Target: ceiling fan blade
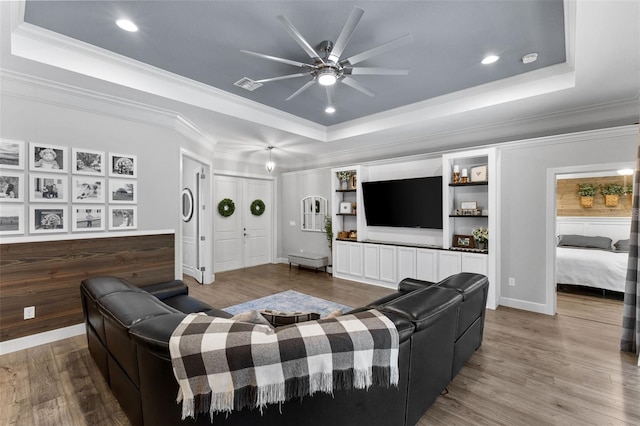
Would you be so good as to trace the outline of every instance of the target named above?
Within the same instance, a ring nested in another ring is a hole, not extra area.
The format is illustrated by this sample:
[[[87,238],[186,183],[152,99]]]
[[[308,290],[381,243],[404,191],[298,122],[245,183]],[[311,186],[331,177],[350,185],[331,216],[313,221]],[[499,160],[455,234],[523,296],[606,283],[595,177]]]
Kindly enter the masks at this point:
[[[295,73],[297,74],[293,74],[281,76],[270,78],[258,80],[254,80],[255,83],[264,83],[274,81],[296,78],[307,76],[310,74],[306,73]]]
[[[286,99],[287,101],[290,100],[304,91],[310,87],[315,83],[315,80],[311,80],[309,81],[299,89],[287,98]]]
[[[309,64],[308,64],[292,60],[277,57],[245,50],[241,50],[241,52],[258,57],[269,60],[282,63],[300,67],[313,67]]]
[[[355,55],[351,57],[341,61],[340,62],[341,65],[348,64],[354,65],[358,63],[379,55],[411,42],[413,38],[410,33],[399,38],[376,47]]]
[[[363,9],[356,7],[354,7],[349,16],[328,57],[329,60],[337,63],[350,39],[359,21],[364,13]]]
[[[344,74],[357,75],[407,75],[410,70],[408,69],[394,69],[390,68],[370,67],[356,67],[354,68],[348,68],[344,70]]]
[[[375,92],[372,91],[354,79],[349,77],[344,77],[341,81],[347,85],[371,97],[375,97]]]
[[[277,16],[277,18],[285,28],[287,31],[294,39],[305,51],[314,61],[318,61],[324,64],[324,62],[320,56],[316,51],[306,40],[302,35],[288,19],[283,15]]]

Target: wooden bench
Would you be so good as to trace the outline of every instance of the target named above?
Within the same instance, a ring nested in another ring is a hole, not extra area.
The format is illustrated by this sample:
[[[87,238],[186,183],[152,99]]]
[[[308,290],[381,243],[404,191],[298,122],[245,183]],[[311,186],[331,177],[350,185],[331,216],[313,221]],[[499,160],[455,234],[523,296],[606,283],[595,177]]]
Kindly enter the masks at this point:
[[[299,268],[303,266],[315,269],[317,274],[318,268],[323,268],[325,272],[328,265],[328,257],[323,255],[308,253],[297,253],[295,254],[289,254],[288,257],[289,264],[289,268],[291,268],[291,264],[297,264]]]

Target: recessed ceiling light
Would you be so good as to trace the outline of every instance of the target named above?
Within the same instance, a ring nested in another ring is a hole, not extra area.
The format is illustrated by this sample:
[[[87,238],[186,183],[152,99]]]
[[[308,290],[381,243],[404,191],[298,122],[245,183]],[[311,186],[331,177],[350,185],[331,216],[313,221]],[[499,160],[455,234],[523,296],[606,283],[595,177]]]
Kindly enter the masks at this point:
[[[522,58],[522,62],[525,64],[528,64],[536,61],[538,57],[538,53],[531,53],[526,55],[525,54]]]
[[[480,62],[484,65],[492,64],[493,63],[499,60],[499,56],[494,55],[490,55],[488,56],[487,56]]]
[[[125,19],[120,19],[116,21],[116,24],[122,29],[129,32],[137,32],[138,28],[136,24],[129,20]]]
[[[335,113],[336,110],[335,107],[331,106],[327,106],[325,109],[325,113],[331,114]]]

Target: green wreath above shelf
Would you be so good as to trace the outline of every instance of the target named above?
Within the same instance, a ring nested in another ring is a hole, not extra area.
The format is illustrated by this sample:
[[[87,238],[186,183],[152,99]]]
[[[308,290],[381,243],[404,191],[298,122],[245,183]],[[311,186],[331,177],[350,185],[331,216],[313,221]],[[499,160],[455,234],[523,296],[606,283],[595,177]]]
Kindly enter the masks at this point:
[[[235,206],[234,202],[230,199],[228,198],[224,198],[226,199],[221,200],[218,205],[218,211],[220,215],[224,217],[228,217],[232,215],[233,214],[235,210]]]
[[[264,213],[265,209],[265,205],[263,201],[259,199],[255,199],[252,203],[250,207],[251,213],[256,216],[260,216]]]

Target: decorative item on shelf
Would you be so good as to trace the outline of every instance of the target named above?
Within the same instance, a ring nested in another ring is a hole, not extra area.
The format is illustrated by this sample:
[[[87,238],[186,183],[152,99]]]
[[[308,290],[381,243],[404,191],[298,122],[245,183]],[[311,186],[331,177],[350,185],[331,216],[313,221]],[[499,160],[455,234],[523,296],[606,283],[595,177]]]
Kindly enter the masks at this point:
[[[488,170],[487,165],[482,165],[471,168],[470,174],[471,172],[471,176],[470,178],[471,182],[486,182],[488,179]]]
[[[339,231],[337,237],[338,239],[342,239],[342,240],[350,238],[349,237],[349,231]]]
[[[357,238],[357,231],[355,230],[350,230],[348,238],[351,239],[356,240]]]
[[[605,206],[610,207],[617,207],[619,200],[619,196],[624,194],[624,186],[620,184],[614,183],[599,186],[601,194],[605,197]]]
[[[459,248],[472,249],[476,248],[475,243],[474,237],[471,235],[459,235],[457,234],[453,236],[453,241],[452,246],[455,248]]]
[[[461,202],[460,208],[462,209],[460,210],[476,210],[477,208],[477,202],[475,201],[468,201],[466,202]]]
[[[453,183],[456,184],[460,182],[460,172],[459,167],[458,165],[454,165],[453,168]]]
[[[593,207],[593,197],[596,193],[598,187],[594,184],[587,183],[583,184],[578,184],[578,195],[581,196],[581,206],[584,208],[589,208]]]
[[[473,230],[472,233],[476,243],[477,243],[477,248],[483,250],[484,250],[488,240],[488,229],[484,227],[480,227]]]
[[[265,205],[263,201],[259,199],[255,199],[252,203],[250,207],[251,213],[255,216],[260,216],[264,213],[265,209]]]
[[[353,172],[349,171],[339,171],[335,173],[341,184],[341,189],[346,190],[348,186],[348,182]]]
[[[353,214],[352,205],[350,202],[341,202],[340,205],[340,214]]]
[[[357,204],[356,202],[352,202],[352,212],[354,215],[357,214]]]
[[[468,183],[468,171],[465,167],[465,169],[462,169],[461,180],[460,178],[460,183]]]
[[[631,184],[626,184],[624,187],[624,195],[632,195],[633,193],[633,185]]]
[[[235,209],[235,205],[233,201],[230,199],[226,198],[222,200],[221,200],[218,205],[218,211],[220,215],[224,217],[228,217],[232,215],[234,213]]]
[[[357,175],[354,173],[353,173],[350,178],[349,183],[350,189],[356,189],[357,187]]]

